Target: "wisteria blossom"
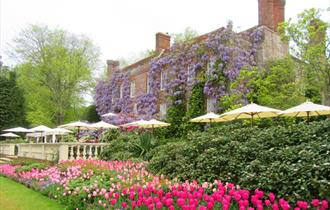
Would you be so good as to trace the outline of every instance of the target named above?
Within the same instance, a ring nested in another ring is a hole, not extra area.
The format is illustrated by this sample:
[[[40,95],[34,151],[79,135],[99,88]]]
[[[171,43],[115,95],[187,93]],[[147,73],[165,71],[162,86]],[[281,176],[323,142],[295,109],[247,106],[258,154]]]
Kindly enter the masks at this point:
[[[205,80],[204,93],[209,97],[218,99],[231,94],[240,94],[243,98],[249,91],[245,86],[245,82],[239,85],[235,88],[230,90],[229,86],[239,75],[242,68],[250,68],[256,65],[257,52],[263,39],[263,31],[259,28],[254,28],[248,31],[237,33],[233,31],[231,22],[225,28],[221,28],[208,34],[199,40],[182,44],[174,44],[169,51],[152,59],[149,64],[148,80],[149,92],[139,95],[136,101],[137,111],[140,118],[150,118],[157,113],[157,102],[160,97],[161,75],[166,74],[164,85],[164,90],[168,96],[175,96],[176,100],[172,103],[177,104],[185,103],[182,99],[201,78],[200,73],[204,74]],[[124,114],[129,113],[133,108],[132,102],[129,98],[129,74],[118,71],[114,73],[108,81],[100,81],[96,88],[95,100],[99,114],[103,114],[110,111],[115,111]],[[119,97],[120,87],[123,87],[123,98]]]

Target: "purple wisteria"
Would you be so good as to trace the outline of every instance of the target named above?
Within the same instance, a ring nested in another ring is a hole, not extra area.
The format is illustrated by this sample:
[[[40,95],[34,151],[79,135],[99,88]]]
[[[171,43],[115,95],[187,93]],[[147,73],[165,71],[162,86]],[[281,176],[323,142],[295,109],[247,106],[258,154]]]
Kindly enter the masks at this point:
[[[126,116],[131,114],[133,110],[133,106],[132,101],[130,97],[130,82],[128,73],[125,74],[121,72],[114,72],[110,77],[109,81],[102,81],[104,80],[99,81],[96,87],[94,99],[95,100],[97,112],[101,115],[108,112],[121,113],[121,116],[114,118],[107,118],[103,120],[110,122],[116,124],[120,124],[128,122],[132,117]]]
[[[256,59],[258,50],[263,39],[263,30],[256,28],[240,33],[237,33],[232,30],[232,25],[230,22],[225,28],[221,28],[205,36],[198,38],[194,41],[187,43],[174,44],[169,51],[165,53],[160,57],[156,57],[150,61],[150,67],[148,75],[149,88],[149,92],[138,96],[136,101],[138,114],[147,118],[156,114],[157,110],[157,102],[160,97],[161,91],[161,79],[162,81],[163,89],[172,100],[168,101],[169,104],[176,104],[185,103],[186,96],[193,86],[200,81],[205,82],[204,90],[204,94],[208,97],[219,99],[224,96],[229,96],[233,94],[240,95],[242,100],[249,91],[245,86],[246,81],[234,86],[230,85],[236,81],[242,69],[250,69],[256,65]],[[125,97],[129,92],[129,86],[125,82],[129,75],[120,75],[115,75],[107,82],[102,81],[97,85],[95,98],[97,107],[97,111],[101,114],[110,111],[114,111],[124,113],[130,113],[132,109],[131,101]],[[123,81],[128,90],[124,93],[124,97],[118,100],[112,100],[112,99]]]

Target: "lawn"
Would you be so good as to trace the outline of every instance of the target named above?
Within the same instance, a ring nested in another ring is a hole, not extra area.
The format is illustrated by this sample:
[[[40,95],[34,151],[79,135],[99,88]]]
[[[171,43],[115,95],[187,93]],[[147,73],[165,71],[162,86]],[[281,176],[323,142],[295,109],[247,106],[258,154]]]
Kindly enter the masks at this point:
[[[55,210],[66,209],[55,201],[48,198],[28,188],[23,185],[4,177],[0,176],[0,210],[35,210],[39,209],[46,210]]]

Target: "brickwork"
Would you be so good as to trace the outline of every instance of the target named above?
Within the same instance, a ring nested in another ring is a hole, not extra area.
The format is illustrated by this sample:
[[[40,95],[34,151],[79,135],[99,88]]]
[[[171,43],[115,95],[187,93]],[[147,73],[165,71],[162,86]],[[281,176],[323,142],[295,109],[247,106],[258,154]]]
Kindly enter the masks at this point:
[[[247,31],[259,28],[264,31],[264,39],[258,51],[257,60],[257,65],[261,66],[268,60],[276,58],[281,58],[288,55],[288,44],[282,42],[278,33],[277,32],[277,24],[284,21],[284,12],[285,0],[258,0],[259,6],[259,26],[257,26],[247,30]],[[119,69],[119,61],[107,60],[108,70],[108,77],[115,71],[129,72],[130,80],[135,82],[135,95],[132,99],[134,104],[137,97],[147,92],[147,79],[150,66],[150,61],[155,57],[160,56],[170,48],[170,41],[171,37],[169,35],[162,33],[156,33],[155,55],[143,59],[122,69]],[[158,113],[160,110],[160,105],[165,103],[166,99],[166,93],[162,90],[159,95],[158,104]],[[203,42],[212,32],[202,35],[196,38],[193,42]],[[244,32],[242,32],[242,44],[249,41],[246,36],[244,39]],[[222,28],[217,30],[222,30]]]
[[[289,48],[288,43],[281,41],[280,35],[277,33],[275,33],[267,27],[263,26],[261,26],[262,29],[264,33],[264,40],[261,45],[260,49],[258,50],[257,63],[260,68],[266,61],[279,58],[282,58],[288,55],[289,51]]]
[[[272,30],[277,32],[277,27],[279,23],[283,22],[285,19],[285,0],[258,0],[259,20],[259,25],[262,26],[266,26]]]
[[[155,49],[157,53],[161,53],[162,50],[166,50],[170,48],[170,36],[166,34],[162,33],[157,33],[156,36],[156,45]]]

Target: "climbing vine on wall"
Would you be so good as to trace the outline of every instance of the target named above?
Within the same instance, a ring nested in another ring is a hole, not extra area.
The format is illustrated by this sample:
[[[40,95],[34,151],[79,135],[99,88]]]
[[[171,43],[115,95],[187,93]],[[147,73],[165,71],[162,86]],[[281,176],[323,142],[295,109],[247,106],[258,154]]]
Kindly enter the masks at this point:
[[[190,119],[201,115],[205,113],[205,98],[203,92],[204,86],[204,82],[200,82],[196,84],[195,84],[192,89],[191,94],[188,101],[188,107],[186,115],[188,119]]]
[[[129,74],[120,72],[114,72],[108,81],[103,80],[98,82],[95,93],[94,99],[97,106],[97,110],[100,115],[110,112],[121,113],[121,115],[117,117],[113,118],[108,118],[104,120],[116,124],[120,124],[125,123],[132,119],[130,115],[133,110],[133,106],[132,101],[130,97],[130,85]]]
[[[179,43],[172,46],[170,50],[162,55],[151,60],[148,76],[149,86],[149,92],[138,96],[137,101],[137,110],[139,114],[151,118],[157,111],[157,100],[160,96],[161,76],[161,72],[166,73],[164,85],[164,90],[168,96],[167,101],[168,105],[179,106],[187,103],[187,93],[190,92],[195,85],[202,81],[204,84],[203,91],[206,97],[212,97],[217,99],[233,94],[242,96],[238,99],[242,104],[247,102],[245,95],[251,91],[243,84],[233,86],[231,85],[239,75],[242,68],[248,69],[256,65],[256,57],[259,46],[263,38],[263,32],[257,28],[252,30],[241,33],[235,33],[231,22],[225,27],[217,30],[194,42],[184,43]],[[118,89],[118,83],[115,78],[111,78],[109,82],[100,82],[96,89],[96,102],[99,113],[110,111],[118,108],[123,112],[128,112],[131,108],[129,100],[123,98],[117,104],[105,105],[103,103],[108,102],[114,95],[108,92]],[[123,75],[118,77],[123,81]],[[108,88],[108,91],[103,90]]]
[[[256,65],[256,57],[259,46],[263,38],[263,34],[261,30],[257,29],[243,33],[235,33],[232,29],[232,25],[230,22],[226,28],[222,28],[209,34],[205,40],[200,42],[179,44],[173,46],[170,51],[161,57],[152,60],[149,75],[149,81],[153,95],[158,96],[160,88],[160,76],[162,71],[168,73],[165,89],[170,99],[175,99],[175,101],[168,101],[171,105],[183,103],[185,100],[186,92],[191,90],[194,84],[200,81],[205,81],[204,92],[206,96],[218,98],[240,92],[243,97],[241,100],[246,103],[246,98],[243,96],[250,91],[244,85],[238,85],[236,89],[231,89],[231,84],[238,76],[242,67],[250,68]]]

